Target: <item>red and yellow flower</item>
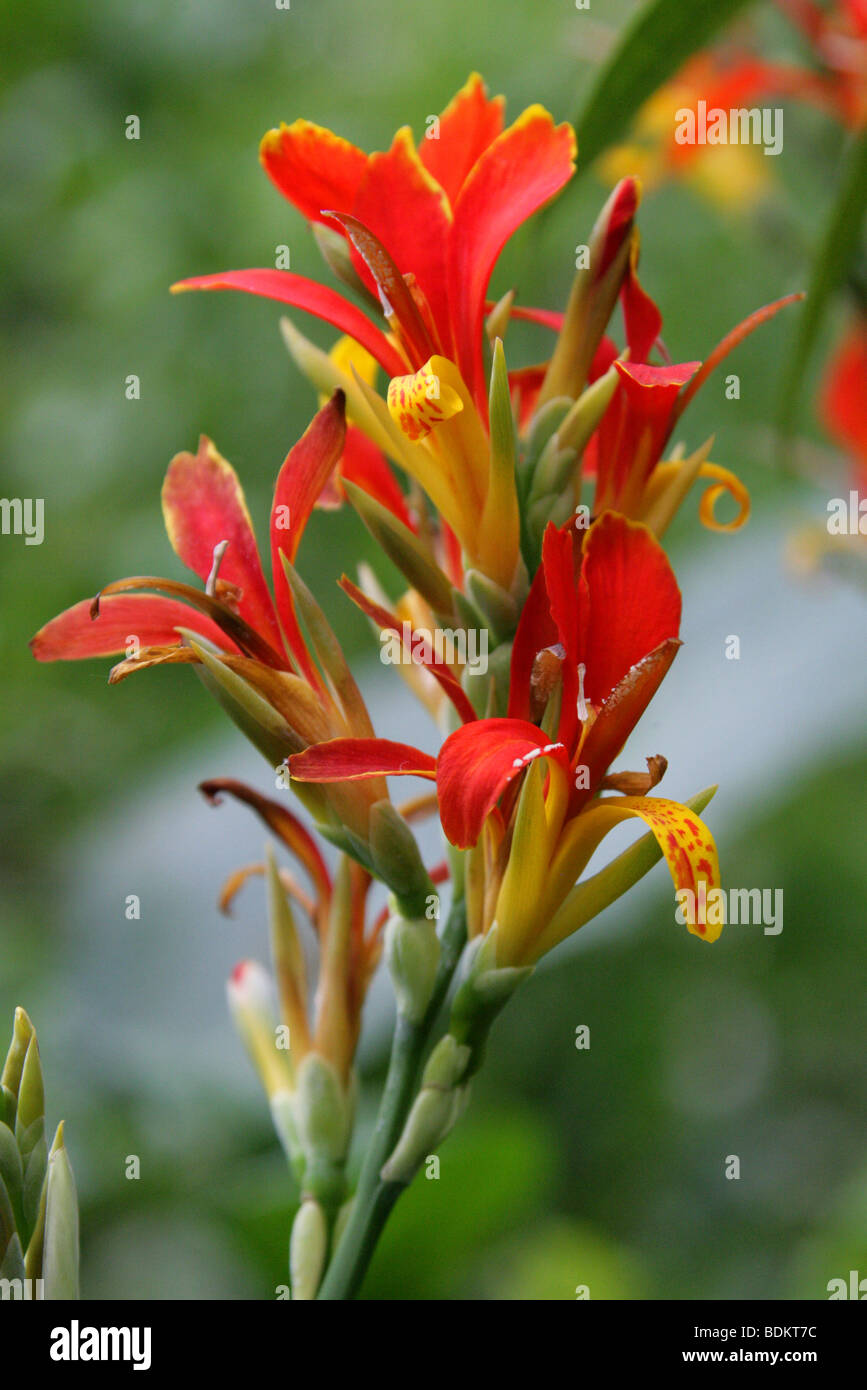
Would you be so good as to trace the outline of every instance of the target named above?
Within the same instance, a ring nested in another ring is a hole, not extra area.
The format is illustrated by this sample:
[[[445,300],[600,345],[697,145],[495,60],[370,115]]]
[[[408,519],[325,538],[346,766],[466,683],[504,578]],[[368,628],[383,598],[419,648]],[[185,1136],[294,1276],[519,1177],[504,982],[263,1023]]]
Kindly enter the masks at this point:
[[[109,676],[112,683],[155,665],[193,662],[222,704],[275,767],[292,751],[334,736],[372,737],[374,728],[353,676],[325,619],[292,568],[310,513],[342,454],[345,435],[343,398],[338,394],[321,410],[283,463],[275,484],[270,527],[273,597],[266,581],[250,516],[237,473],[204,436],[196,453],[179,453],[170,463],[161,494],[168,539],[179,558],[203,582],[204,588],[165,578],[137,575],[108,583],[93,600],[83,600],[46,624],[30,642],[37,661],[123,656]],[[362,842],[367,838],[371,805],[388,795],[383,781],[359,793],[312,801],[320,818],[344,827]],[[302,603],[310,642],[302,635],[297,604]]]
[[[337,739],[289,758],[291,777],[303,782],[326,783],[394,775],[414,775],[435,780],[444,832],[453,845],[471,851],[467,868],[467,897],[471,935],[497,928],[497,965],[530,965],[582,923],[579,878],[604,836],[623,819],[637,816],[652,830],[678,889],[689,889],[700,902],[699,885],[719,886],[718,860],[711,832],[689,807],[647,794],[665,770],[664,758],[649,759],[647,773],[610,776],[608,770],[665,676],[679,646],[680,593],[664,552],[646,528],[607,511],[585,533],[548,526],[541,565],[524,608],[512,650],[508,711],[504,717],[466,720],[446,741],[437,759],[388,740]],[[718,928],[694,915],[689,929],[706,940],[716,939]]]

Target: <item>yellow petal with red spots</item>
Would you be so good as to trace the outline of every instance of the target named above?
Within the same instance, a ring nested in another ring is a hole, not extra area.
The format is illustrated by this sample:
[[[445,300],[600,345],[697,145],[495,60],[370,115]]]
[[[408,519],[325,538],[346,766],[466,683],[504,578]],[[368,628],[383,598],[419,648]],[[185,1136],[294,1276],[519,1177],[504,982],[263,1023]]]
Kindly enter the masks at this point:
[[[689,930],[708,942],[716,940],[721,931],[721,924],[706,921],[706,895],[720,884],[718,857],[712,834],[706,825],[690,807],[662,798],[638,796],[619,796],[597,800],[566,824],[550,864],[544,890],[537,903],[537,920],[540,925],[530,952],[524,953],[526,959],[536,959],[563,939],[563,933],[550,934],[546,929],[604,837],[618,824],[628,817],[638,817],[646,823],[655,836],[668,865],[676,890],[689,890],[691,896],[683,904]]]
[[[460,394],[447,383],[437,366],[444,360],[433,356],[414,374],[393,378],[389,384],[387,401],[390,414],[410,442],[417,442],[428,436],[432,429],[462,411],[464,407]]]
[[[638,797],[622,797],[611,809],[618,811],[621,817],[631,815],[641,818],[654,833],[668,865],[676,890],[690,890],[692,906],[686,911],[688,930],[709,942],[717,940],[723,925],[706,920],[705,896],[720,885],[719,862],[715,843],[709,828],[688,806],[662,798]]]

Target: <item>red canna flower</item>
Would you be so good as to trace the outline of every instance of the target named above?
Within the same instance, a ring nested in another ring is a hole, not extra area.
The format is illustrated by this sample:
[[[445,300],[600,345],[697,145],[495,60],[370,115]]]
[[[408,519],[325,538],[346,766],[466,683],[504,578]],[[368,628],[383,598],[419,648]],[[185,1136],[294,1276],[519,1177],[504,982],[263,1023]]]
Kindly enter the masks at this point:
[[[355,682],[324,616],[291,568],[308,519],[344,448],[344,400],[338,392],[319,412],[300,441],[291,449],[276,479],[271,518],[273,597],[266,582],[245,498],[236,472],[203,436],[196,454],[180,453],[170,463],[161,494],[167,533],[177,555],[203,582],[204,588],[153,576],[132,576],[106,585],[95,599],[81,601],[45,625],[30,642],[35,658],[42,661],[123,655],[109,676],[112,683],[147,667],[179,662],[193,663],[242,729],[275,767],[290,752],[325,738],[342,735],[373,736],[373,726]],[[382,781],[349,800],[342,794],[330,809],[356,836],[366,837],[370,806],[388,793]],[[326,821],[335,819],[318,796],[312,806]],[[311,645],[303,638],[296,609],[301,603]]]
[[[570,125],[556,125],[542,106],[530,106],[509,128],[504,128],[504,98],[489,98],[480,75],[474,73],[416,147],[408,126],[398,131],[389,150],[368,155],[334,133],[303,119],[267,132],[259,152],[264,169],[277,188],[308,219],[340,237],[353,280],[378,297],[386,329],[372,323],[349,301],[292,272],[272,270],[237,271],[180,282],[176,289],[237,289],[279,300],[321,317],[361,343],[391,377],[419,369],[435,354],[454,360],[481,413],[485,411],[486,385],[482,359],[482,326],[487,286],[500,251],[513,232],[563,188],[574,170],[575,140]]]
[[[718,886],[718,858],[711,833],[691,808],[647,794],[665,772],[665,759],[649,758],[647,774],[607,772],[662,681],[678,649],[681,599],[670,564],[648,529],[607,511],[583,535],[573,528],[546,528],[542,563],[524,608],[512,650],[508,713],[504,718],[469,719],[446,740],[437,760],[406,745],[380,740],[338,739],[289,757],[292,780],[319,783],[393,775],[415,775],[435,780],[444,832],[456,847],[472,850],[466,872],[470,927],[474,934],[497,927],[497,964],[530,964],[586,920],[587,885],[574,886],[605,834],[627,816],[642,819],[654,834],[678,889],[687,889],[701,902],[700,885]],[[720,931],[699,912],[689,922],[690,930],[710,942]],[[605,789],[625,794],[601,797]]]

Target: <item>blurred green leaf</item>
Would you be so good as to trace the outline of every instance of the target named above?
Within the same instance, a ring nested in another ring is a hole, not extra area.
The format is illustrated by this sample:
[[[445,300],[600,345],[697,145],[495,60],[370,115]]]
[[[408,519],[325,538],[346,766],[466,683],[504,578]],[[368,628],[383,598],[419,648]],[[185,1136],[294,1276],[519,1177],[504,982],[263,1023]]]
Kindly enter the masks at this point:
[[[576,123],[580,169],[587,169],[607,147],[621,138],[640,107],[693,54],[705,46],[715,33],[729,23],[750,0],[654,0],[640,11],[632,25],[627,28],[603,67]]]
[[[784,438],[792,434],[796,423],[803,379],[813,346],[831,297],[846,278],[858,249],[867,201],[867,132],[852,143],[836,200],[831,207],[823,236],[816,252],[800,326],[784,373],[778,416],[779,427]]]

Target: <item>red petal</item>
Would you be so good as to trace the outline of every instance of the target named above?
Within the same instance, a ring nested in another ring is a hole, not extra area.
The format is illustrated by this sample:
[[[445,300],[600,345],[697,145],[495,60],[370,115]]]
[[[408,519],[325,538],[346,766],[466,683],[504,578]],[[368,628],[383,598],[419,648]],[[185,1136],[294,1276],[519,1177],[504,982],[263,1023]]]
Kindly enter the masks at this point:
[[[518,227],[562,189],[574,170],[575,140],[570,125],[555,126],[549,114],[537,105],[526,110],[518,120],[498,137],[479,158],[465,182],[454,209],[449,268],[453,332],[459,368],[482,413],[486,415],[486,389],[482,359],[482,334],[485,299],[488,283],[501,248]]]
[[[535,726],[523,720],[506,718],[495,718],[477,721],[463,726],[451,735],[444,744],[437,763],[437,785],[442,827],[449,841],[461,849],[477,843],[485,820],[510,782],[522,773],[534,758],[543,754],[553,757],[568,769],[568,755],[562,743],[553,743]]]
[[[420,651],[420,664],[431,673],[452,702],[463,722],[475,721],[477,717],[470,701],[459,682],[446,664],[440,661],[431,653],[427,660]],[[341,586],[354,603],[384,631],[392,631],[403,639],[403,624],[400,619],[366,595],[344,575],[340,582]]]
[[[513,305],[509,312],[509,318],[521,321],[528,321],[548,328],[555,332],[560,332],[563,326],[565,315],[562,311],[550,310],[528,306]],[[496,307],[493,301],[486,301],[485,308],[486,313]]]
[[[299,781],[323,783],[364,779],[393,775],[412,775],[432,779],[436,778],[436,762],[434,758],[408,745],[383,739],[338,738],[314,745],[300,753],[291,756],[287,761],[291,777]]]
[[[434,352],[434,341],[424,316],[407,280],[397,266],[391,251],[361,219],[349,214],[335,212],[334,217],[349,237],[359,273],[378,295],[384,311],[400,335],[402,344],[413,364],[420,367]],[[395,248],[404,261],[400,248]]]
[[[512,648],[510,672],[508,715],[512,720],[527,720],[530,712],[530,681],[537,652],[558,642],[557,626],[552,618],[543,568],[539,567],[522,610]]]
[[[322,209],[350,209],[367,166],[367,155],[354,145],[325,128],[304,120],[298,120],[288,126],[284,124],[267,132],[260,145],[260,160],[268,176],[281,193],[309,220],[333,223],[322,216]]]
[[[630,264],[621,293],[621,300],[626,338],[632,362],[645,362],[660,333],[662,325],[662,316],[655,302],[641,286],[634,266]]]
[[[194,630],[223,650],[235,650],[216,623],[181,602],[155,595],[112,595],[101,598],[98,616],[91,618],[92,598],[80,602],[54,618],[33,637],[30,644],[35,658],[41,661],[65,660],[113,656],[125,652],[132,638],[138,639],[139,647],[179,645],[181,640],[176,628],[180,626]]]
[[[421,141],[419,151],[421,162],[446,192],[450,202],[454,204],[465,180],[476,161],[503,130],[504,97],[488,98],[485,85],[480,75],[474,72],[439,117],[438,139],[426,138]]]
[[[239,608],[240,615],[278,651],[282,649],[282,640],[270,594],[262,571],[257,544],[242,488],[234,469],[219,454],[210,440],[201,436],[197,455],[186,452],[176,455],[170,463],[162,489],[162,504],[167,533],[177,555],[203,582],[207,581],[212,568],[215,547],[223,540],[230,542],[219,567],[219,578],[238,587],[242,592]]]
[[[398,131],[389,152],[371,155],[352,210],[353,215],[366,226],[387,250],[401,275],[413,274],[427,301],[440,339],[438,350],[445,355],[452,356],[449,315],[446,260],[450,218],[441,188],[427,172],[416,151],[409,128]],[[330,203],[323,206],[340,208],[339,204]],[[426,353],[420,361],[424,362],[431,353]]]
[[[570,816],[576,814],[580,807],[593,796],[611,764],[617,756],[664,678],[680,646],[678,641],[670,639],[661,644],[627,672],[608,695],[590,727],[580,748],[577,763],[588,768],[587,786],[573,791],[569,811]]]
[[[343,450],[345,439],[345,397],[339,389],[327,404],[318,412],[300,440],[292,448],[282,466],[276,482],[271,517],[271,547],[273,582],[278,614],[287,640],[309,680],[315,685],[319,683],[308,655],[295,615],[293,597],[280,557],[281,550],[292,563],[309,517]]]
[[[600,511],[612,506],[627,509],[640,496],[647,479],[659,459],[673,422],[681,388],[701,365],[697,362],[656,366],[618,361],[614,364],[622,381],[603,418],[596,443],[595,462],[598,479],[597,506]]]
[[[237,290],[268,298],[304,310],[329,323],[354,339],[369,352],[390,377],[402,374],[406,367],[385,336],[359,309],[330,288],[289,271],[273,269],[250,269],[197,277],[181,281],[172,286],[173,293],[191,290]]]
[[[663,642],[678,635],[681,612],[681,597],[673,571],[663,550],[647,528],[613,512],[606,512],[591,526],[585,542],[582,572],[589,594],[589,618],[586,632],[582,634],[582,659],[586,664],[585,692],[590,703],[601,704],[629,670]]]

